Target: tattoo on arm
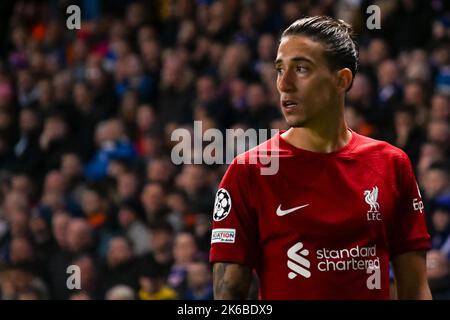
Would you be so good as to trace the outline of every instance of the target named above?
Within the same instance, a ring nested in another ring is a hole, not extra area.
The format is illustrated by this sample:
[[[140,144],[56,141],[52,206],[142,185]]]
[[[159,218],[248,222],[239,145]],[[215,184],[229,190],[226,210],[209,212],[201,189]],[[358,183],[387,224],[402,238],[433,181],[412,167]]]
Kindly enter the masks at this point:
[[[214,299],[219,300],[246,299],[248,294],[252,278],[251,269],[245,266],[233,263],[215,263],[213,266],[213,277],[214,295]]]

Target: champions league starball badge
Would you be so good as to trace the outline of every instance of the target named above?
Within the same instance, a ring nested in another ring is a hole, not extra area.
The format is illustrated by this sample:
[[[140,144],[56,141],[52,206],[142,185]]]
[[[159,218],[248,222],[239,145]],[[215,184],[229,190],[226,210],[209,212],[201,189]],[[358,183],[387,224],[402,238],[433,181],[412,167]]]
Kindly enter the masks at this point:
[[[229,213],[231,209],[231,198],[228,192],[228,191],[223,188],[222,188],[217,191],[215,200],[213,217],[214,221],[220,221],[226,218]]]

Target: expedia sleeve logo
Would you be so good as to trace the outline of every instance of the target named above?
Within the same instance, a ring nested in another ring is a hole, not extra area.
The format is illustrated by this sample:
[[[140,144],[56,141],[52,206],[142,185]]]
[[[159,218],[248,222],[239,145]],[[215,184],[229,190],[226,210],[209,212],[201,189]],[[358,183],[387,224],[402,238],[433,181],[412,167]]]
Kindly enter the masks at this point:
[[[214,221],[220,221],[226,218],[229,213],[231,209],[231,198],[227,190],[223,188],[222,188],[217,191],[214,207],[214,211],[213,216]]]

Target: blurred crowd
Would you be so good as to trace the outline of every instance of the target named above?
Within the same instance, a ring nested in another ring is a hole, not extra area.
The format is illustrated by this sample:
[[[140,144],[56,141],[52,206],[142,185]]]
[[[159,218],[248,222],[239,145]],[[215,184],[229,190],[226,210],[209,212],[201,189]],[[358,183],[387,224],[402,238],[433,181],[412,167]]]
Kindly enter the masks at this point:
[[[360,48],[360,67],[347,98],[346,119],[352,129],[362,134],[384,140],[403,149],[411,157],[424,201],[433,247],[428,253],[428,277],[435,298],[450,299],[450,8],[448,1],[391,0],[387,1],[331,0],[278,1],[272,0],[174,0],[5,1],[0,2],[0,299],[138,299],[147,300],[178,299],[199,300],[212,298],[211,272],[208,260],[214,194],[227,165],[174,165],[171,159],[171,134],[176,127],[193,131],[193,120],[202,121],[202,129],[251,128],[288,129],[279,111],[274,62],[279,35],[292,22],[303,15],[327,14],[342,19],[354,25]],[[81,6],[81,30],[68,30],[66,8],[72,4]],[[368,30],[366,7],[375,3],[381,8],[381,29]],[[77,265],[81,273],[80,289],[68,289],[69,265]]]

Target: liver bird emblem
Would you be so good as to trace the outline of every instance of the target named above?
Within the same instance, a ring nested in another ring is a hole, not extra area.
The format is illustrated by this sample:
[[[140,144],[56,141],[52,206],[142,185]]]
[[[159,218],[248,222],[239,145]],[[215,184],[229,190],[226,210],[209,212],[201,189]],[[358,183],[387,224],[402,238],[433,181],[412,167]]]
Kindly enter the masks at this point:
[[[377,203],[378,193],[378,187],[375,186],[371,191],[369,190],[365,190],[364,192],[365,198],[365,202],[370,205],[370,210],[368,211],[369,213],[374,212],[378,212],[379,206],[378,201]]]

